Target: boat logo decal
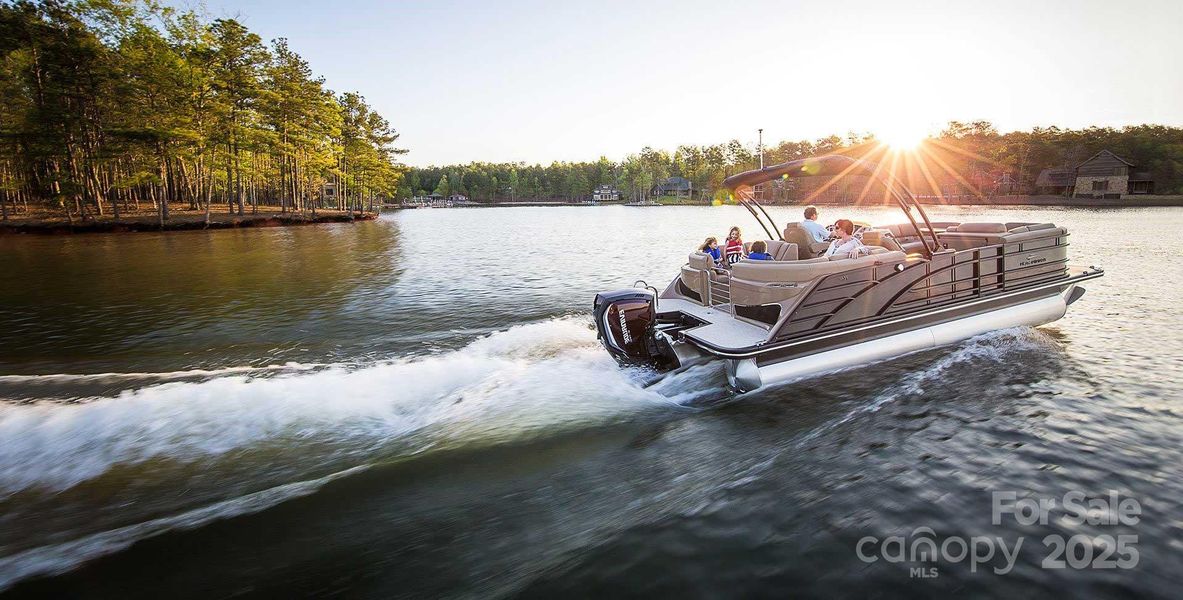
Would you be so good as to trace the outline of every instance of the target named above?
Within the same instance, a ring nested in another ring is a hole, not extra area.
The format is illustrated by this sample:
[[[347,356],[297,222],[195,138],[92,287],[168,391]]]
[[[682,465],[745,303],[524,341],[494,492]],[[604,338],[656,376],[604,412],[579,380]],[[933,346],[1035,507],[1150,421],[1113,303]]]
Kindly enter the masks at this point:
[[[624,344],[628,345],[632,344],[633,340],[632,336],[630,335],[624,310],[618,309],[618,315]]]

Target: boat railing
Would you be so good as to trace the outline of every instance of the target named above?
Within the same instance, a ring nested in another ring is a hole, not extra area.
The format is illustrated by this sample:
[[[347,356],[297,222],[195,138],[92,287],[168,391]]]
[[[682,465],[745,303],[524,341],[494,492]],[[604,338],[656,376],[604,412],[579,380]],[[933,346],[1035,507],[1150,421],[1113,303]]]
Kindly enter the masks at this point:
[[[837,307],[825,308],[836,301],[832,291],[845,285],[842,272],[826,275],[813,290],[822,297],[807,295],[786,319],[775,337],[779,342],[855,326],[869,325],[887,317],[896,318],[952,306],[969,301],[986,300],[995,295],[1046,288],[1048,284],[1071,279],[1067,257],[1030,265],[1007,268],[1007,259],[1051,248],[1068,246],[1065,234],[1055,246],[1025,250],[1018,248],[1008,249],[1008,244],[998,244],[955,251],[949,264],[929,270],[884,305],[862,317],[834,321],[835,315],[850,302],[855,301],[855,296],[848,296]],[[826,284],[831,278],[842,283],[832,286]],[[870,286],[879,285],[882,281],[871,281]]]
[[[706,305],[709,307],[718,307],[726,312],[730,312],[731,299],[730,278],[728,274],[708,274]]]

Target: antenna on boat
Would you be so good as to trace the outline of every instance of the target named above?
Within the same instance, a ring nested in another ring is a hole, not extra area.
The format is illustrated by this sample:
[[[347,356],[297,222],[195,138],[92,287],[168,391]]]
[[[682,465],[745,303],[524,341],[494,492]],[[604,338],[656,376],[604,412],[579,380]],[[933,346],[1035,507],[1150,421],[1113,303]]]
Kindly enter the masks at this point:
[[[762,139],[762,135],[763,129],[759,127],[758,132],[758,143],[759,165],[760,170],[765,168],[764,159],[764,149]]]

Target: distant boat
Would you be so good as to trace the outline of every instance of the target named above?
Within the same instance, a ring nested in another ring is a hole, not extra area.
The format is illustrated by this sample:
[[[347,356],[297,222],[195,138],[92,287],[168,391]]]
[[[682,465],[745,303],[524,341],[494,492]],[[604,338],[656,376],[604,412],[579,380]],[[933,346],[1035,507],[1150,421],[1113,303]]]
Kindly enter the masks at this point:
[[[641,207],[645,207],[662,206],[659,203],[651,200],[642,200],[623,204],[623,206]]]

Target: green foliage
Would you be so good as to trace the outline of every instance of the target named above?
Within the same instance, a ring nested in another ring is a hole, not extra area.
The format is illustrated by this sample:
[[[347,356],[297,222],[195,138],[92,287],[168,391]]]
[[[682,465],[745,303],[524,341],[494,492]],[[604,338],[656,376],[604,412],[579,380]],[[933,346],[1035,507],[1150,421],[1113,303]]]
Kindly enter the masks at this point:
[[[161,218],[168,217],[162,198],[207,207],[217,198],[243,210],[244,200],[302,210],[327,203],[321,191],[330,182],[345,192],[332,200],[340,207],[360,207],[363,201],[394,197],[405,169],[395,160],[402,151],[393,146],[399,134],[356,93],[335,96],[282,38],[266,47],[260,37],[232,18],[207,21],[194,12],[161,7],[147,0],[19,0],[0,4],[0,128],[0,189],[84,215],[111,205],[148,200],[161,206]]]
[[[970,193],[988,190],[1005,173],[1030,190],[1041,169],[1076,164],[1107,148],[1152,174],[1158,193],[1183,193],[1183,129],[1157,125],[1139,125],[1119,129],[1091,127],[1081,130],[1064,130],[1054,127],[1002,134],[988,121],[950,122],[944,131],[924,144],[917,156],[924,158],[932,177],[942,186],[960,186]],[[476,200],[542,199],[569,200],[589,196],[598,185],[611,185],[622,191],[627,201],[647,198],[653,185],[670,176],[683,176],[692,182],[695,202],[727,203],[729,199],[720,184],[727,176],[759,166],[757,150],[735,139],[726,143],[706,146],[681,145],[672,153],[647,147],[617,163],[603,157],[594,162],[554,162],[548,166],[519,163],[475,163],[437,167],[412,168],[408,176],[418,184],[409,189],[435,189],[446,173],[453,193],[463,193]],[[883,149],[872,136],[849,133],[844,137],[833,135],[813,141],[785,141],[765,147],[765,164],[774,164],[833,152],[885,161]],[[917,193],[931,193],[928,181],[912,159],[899,166],[900,174]],[[781,185],[792,194],[794,182]],[[852,190],[857,196],[861,182]]]

